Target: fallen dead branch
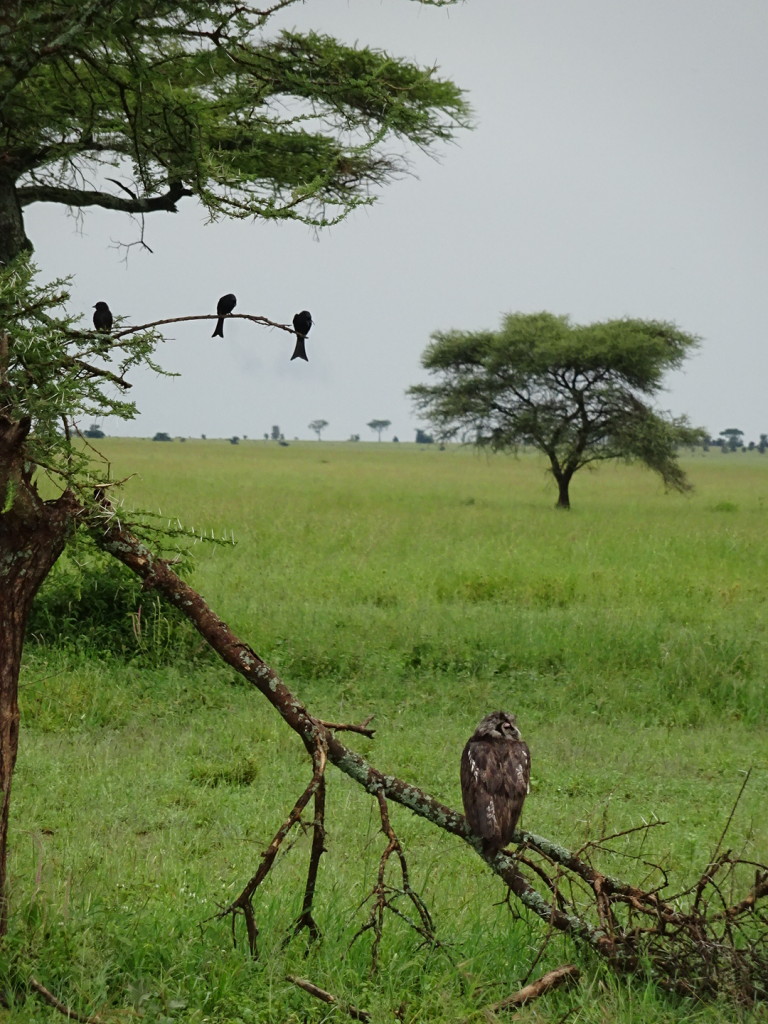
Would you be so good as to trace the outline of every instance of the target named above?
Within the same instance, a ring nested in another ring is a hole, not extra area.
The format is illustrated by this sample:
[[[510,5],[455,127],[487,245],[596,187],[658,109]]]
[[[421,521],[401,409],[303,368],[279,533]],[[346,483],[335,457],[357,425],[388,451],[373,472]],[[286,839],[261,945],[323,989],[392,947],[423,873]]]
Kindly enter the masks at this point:
[[[29,982],[30,986],[43,998],[45,1002],[69,1019],[77,1021],[83,1024],[104,1024],[103,1018],[94,1015],[90,1016],[81,1014],[69,1007],[61,1001],[48,989],[43,985],[34,977],[30,977]]]
[[[704,869],[700,878],[677,895],[661,895],[670,888],[662,871],[660,884],[648,890],[598,870],[589,859],[593,851],[606,857],[608,836],[586,845],[579,855],[542,836],[518,830],[513,841],[526,847],[526,864],[505,851],[487,855],[461,815],[416,786],[380,771],[335,735],[344,728],[316,718],[250,646],[238,638],[195,590],[178,577],[168,562],[157,557],[105,509],[81,513],[101,547],[118,558],[185,615],[218,655],[257,688],[301,739],[313,763],[313,778],[265,853],[259,869],[238,898],[220,913],[225,915],[244,914],[250,947],[255,954],[257,932],[251,896],[269,871],[282,841],[323,782],[326,759],[379,801],[395,801],[447,833],[465,840],[503,881],[520,904],[542,920],[546,926],[590,947],[618,972],[649,976],[663,987],[685,995],[700,997],[722,996],[745,1002],[768,998],[768,920],[758,904],[768,895],[768,865],[749,863],[726,851]],[[323,823],[317,825],[302,914],[296,924],[313,931],[317,927],[307,909],[315,889]],[[422,934],[435,934],[419,912]],[[744,897],[730,900],[725,893],[748,889]],[[749,867],[755,884],[745,885],[745,868]],[[535,878],[522,874],[526,865]],[[323,817],[316,804],[316,821]]]
[[[371,1020],[371,1014],[367,1011],[359,1009],[351,1004],[346,1004],[338,1000],[334,995],[306,980],[289,974],[286,979],[323,1002],[334,1005],[344,1012],[353,1019],[366,1022]]]
[[[574,965],[565,965],[548,972],[536,981],[526,985],[515,993],[487,1007],[485,1009],[493,1013],[503,1010],[519,1007],[562,985],[575,983],[580,978],[580,970]]]

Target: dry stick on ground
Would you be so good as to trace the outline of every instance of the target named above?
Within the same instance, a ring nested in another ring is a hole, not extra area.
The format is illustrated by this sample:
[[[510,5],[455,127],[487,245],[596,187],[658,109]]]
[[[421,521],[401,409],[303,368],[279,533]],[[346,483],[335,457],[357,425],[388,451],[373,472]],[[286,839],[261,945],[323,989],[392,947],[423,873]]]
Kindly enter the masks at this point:
[[[580,976],[580,970],[574,965],[564,965],[547,973],[536,981],[525,986],[515,993],[485,1008],[491,1012],[518,1007],[539,997],[549,991],[564,984],[571,984],[577,981]]]
[[[549,972],[536,981],[523,987],[517,992],[485,1008],[487,1012],[495,1013],[501,1010],[519,1007],[562,985],[575,983],[580,976],[580,970],[574,965],[565,965]],[[324,1002],[334,1005],[354,1019],[364,1021],[370,1021],[372,1015],[367,1011],[358,1009],[352,1005],[341,1002],[337,997],[307,980],[291,975],[286,975],[287,980]]]
[[[575,854],[544,837],[520,831],[513,838],[581,880],[597,905],[590,922],[588,904],[571,901],[561,910],[551,896],[542,896],[520,872],[514,858],[504,852],[484,857],[480,840],[471,833],[463,817],[416,786],[379,771],[356,752],[345,746],[321,720],[315,718],[272,669],[215,614],[197,592],[177,576],[167,561],[157,557],[104,507],[80,512],[100,546],[120,560],[184,614],[221,658],[251,682],[300,737],[316,768],[302,808],[316,789],[318,751],[370,794],[398,802],[443,830],[467,841],[528,909],[556,929],[588,944],[617,970],[645,974],[650,970],[661,983],[683,993],[710,995],[719,992],[745,998],[768,998],[768,942],[768,922],[755,911],[756,902],[768,894],[768,865],[758,865],[758,878],[747,898],[709,913],[709,900],[696,913],[682,909],[679,902],[664,901],[658,892],[649,892],[601,872]],[[730,929],[743,929],[751,940],[723,951],[723,937],[714,926],[725,917]],[[248,897],[238,907],[246,916],[246,922],[256,927]],[[729,858],[730,874],[744,862]],[[616,910],[622,909],[623,921],[618,922]],[[712,890],[709,878],[703,884]]]
[[[305,979],[302,979],[292,975],[287,975],[287,980],[324,1002],[330,1004],[334,1005],[354,1019],[366,1022],[371,1020],[371,1014],[367,1011],[359,1009],[350,1004],[346,1004],[339,1001],[337,997]]]
[[[29,983],[31,987],[41,995],[46,1002],[67,1018],[86,1024],[104,1024],[103,1019],[97,1016],[91,1016],[80,1014],[70,1008],[62,1002],[49,990],[33,977],[31,977]]]

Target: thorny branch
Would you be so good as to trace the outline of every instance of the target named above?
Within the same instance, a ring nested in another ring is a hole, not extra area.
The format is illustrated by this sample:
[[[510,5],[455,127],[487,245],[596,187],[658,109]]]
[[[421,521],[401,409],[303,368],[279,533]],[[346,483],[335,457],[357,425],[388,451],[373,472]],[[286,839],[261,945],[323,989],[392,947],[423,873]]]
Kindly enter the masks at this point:
[[[233,939],[236,915],[241,913],[245,919],[250,954],[255,958],[258,954],[257,949],[258,930],[253,907],[253,895],[269,873],[284,839],[299,820],[303,811],[310,799],[323,788],[323,776],[327,761],[323,744],[319,741],[311,752],[313,760],[313,776],[286,819],[279,828],[263,855],[260,866],[238,897],[215,916],[221,918],[232,914]],[[314,882],[321,849],[316,853],[314,842],[307,886],[309,901],[305,892],[305,900],[300,921],[306,916],[308,923],[302,922],[302,926],[308,926],[312,935],[312,927],[317,928],[311,917],[311,897],[314,893]],[[317,821],[317,803],[315,835],[324,834],[322,817]]]
[[[768,919],[756,907],[768,894],[768,865],[750,863],[725,852],[718,859],[716,872],[710,863],[699,880],[679,897],[662,898],[662,886],[649,892],[596,869],[588,859],[533,833],[518,831],[513,841],[525,845],[527,860],[535,853],[543,859],[534,874],[545,890],[543,894],[522,872],[519,861],[506,851],[484,856],[481,841],[471,833],[464,818],[421,789],[382,772],[340,741],[334,730],[310,713],[277,674],[210,609],[202,597],[175,574],[168,562],[156,556],[105,510],[82,510],[80,514],[100,544],[182,611],[218,655],[257,688],[302,740],[315,765],[312,780],[272,842],[257,873],[238,898],[220,914],[244,914],[253,951],[257,933],[250,897],[267,873],[283,839],[319,787],[327,760],[377,798],[382,809],[390,799],[472,846],[521,903],[550,927],[590,946],[617,971],[651,976],[662,986],[686,995],[705,996],[723,995],[743,1001],[768,998]],[[748,866],[753,873],[754,884],[743,899],[730,903],[725,896],[724,880],[735,890]],[[421,933],[435,936],[430,922],[419,913]],[[682,897],[696,891],[694,903]],[[596,841],[597,848],[611,837]]]
[[[375,973],[378,968],[378,954],[383,933],[384,911],[389,910],[406,921],[430,945],[439,945],[429,911],[421,898],[411,886],[406,858],[399,840],[391,825],[386,798],[379,790],[376,794],[381,819],[382,831],[387,837],[388,843],[380,858],[376,884],[367,900],[372,898],[373,902],[368,920],[351,939],[350,946],[367,930],[373,930],[374,938],[371,953],[371,972]],[[393,854],[397,854],[401,876],[401,888],[388,885],[386,878],[388,864]],[[395,901],[405,895],[412,903],[418,916],[418,922],[407,916],[397,907]]]
[[[317,788],[314,794],[314,816],[312,825],[313,836],[301,913],[294,924],[290,938],[299,934],[303,929],[307,929],[310,937],[313,941],[321,937],[321,932],[313,914],[313,905],[317,882],[320,859],[325,850],[325,806],[326,784],[324,774],[319,780]]]

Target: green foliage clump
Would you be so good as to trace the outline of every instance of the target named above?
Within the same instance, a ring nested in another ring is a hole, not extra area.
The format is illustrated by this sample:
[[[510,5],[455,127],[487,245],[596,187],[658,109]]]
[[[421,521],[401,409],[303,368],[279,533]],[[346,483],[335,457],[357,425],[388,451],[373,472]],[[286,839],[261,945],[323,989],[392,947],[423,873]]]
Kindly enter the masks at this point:
[[[212,657],[208,649],[189,624],[180,614],[151,591],[144,590],[138,577],[112,557],[87,544],[75,544],[60,557],[34,600],[27,631],[27,640],[39,646],[90,653],[100,658],[115,658],[147,665],[161,665]],[[177,568],[183,573],[186,566],[181,562]]]
[[[358,204],[372,202],[371,188],[386,183],[405,166],[390,144],[404,139],[424,149],[451,138],[470,120],[462,90],[434,72],[373,48],[347,45],[318,32],[265,31],[268,21],[293,0],[259,11],[232,0],[177,0],[159,5],[153,0],[122,0],[120,5],[59,0],[49,11],[29,2],[11,5],[5,18],[3,55],[0,59],[0,117],[5,155],[0,204],[11,201],[15,238],[0,239],[2,259],[17,256],[24,239],[19,210],[33,201],[100,206],[128,213],[174,212],[182,198],[195,195],[211,216],[299,219],[320,226],[339,219]],[[119,166],[133,175],[133,189],[99,191],[90,186],[94,166]]]
[[[255,782],[261,770],[259,759],[254,755],[238,748],[216,756],[210,756],[196,759],[189,773],[189,778],[198,785],[212,787],[225,786],[246,787]]]
[[[0,322],[3,332],[0,336],[0,406],[4,415],[14,421],[31,420],[31,430],[24,446],[27,463],[39,466],[57,489],[93,484],[94,450],[80,443],[80,422],[115,417],[128,421],[136,415],[136,404],[123,398],[128,386],[124,375],[141,364],[163,373],[151,357],[160,335],[152,331],[138,331],[122,339],[110,339],[92,330],[82,330],[76,317],[65,311],[70,297],[66,279],[40,285],[35,280],[36,268],[24,254],[7,266],[0,265]],[[6,494],[4,511],[11,507]]]

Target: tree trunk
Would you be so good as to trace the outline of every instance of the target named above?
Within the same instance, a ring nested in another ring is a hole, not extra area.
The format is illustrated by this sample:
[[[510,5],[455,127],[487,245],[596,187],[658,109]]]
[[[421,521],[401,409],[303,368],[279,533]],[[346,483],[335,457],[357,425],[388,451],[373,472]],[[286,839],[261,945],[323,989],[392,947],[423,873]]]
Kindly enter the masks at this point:
[[[0,172],[0,265],[7,265],[22,252],[32,250],[32,245],[25,233],[22,211],[17,196],[14,178],[5,173]]]
[[[558,499],[555,506],[557,509],[570,510],[569,487],[573,472],[563,471],[555,460],[551,459],[552,465],[551,471],[556,481],[558,488]]]
[[[19,728],[18,681],[26,626],[34,596],[63,549],[73,524],[74,499],[68,492],[54,502],[42,502],[24,467],[23,444],[30,427],[29,420],[13,421],[0,414],[0,938],[6,933],[8,919],[7,844],[12,778],[17,754]]]
[[[570,479],[563,476],[557,479],[558,489],[558,500],[556,504],[556,508],[566,510],[570,510],[569,488]]]

